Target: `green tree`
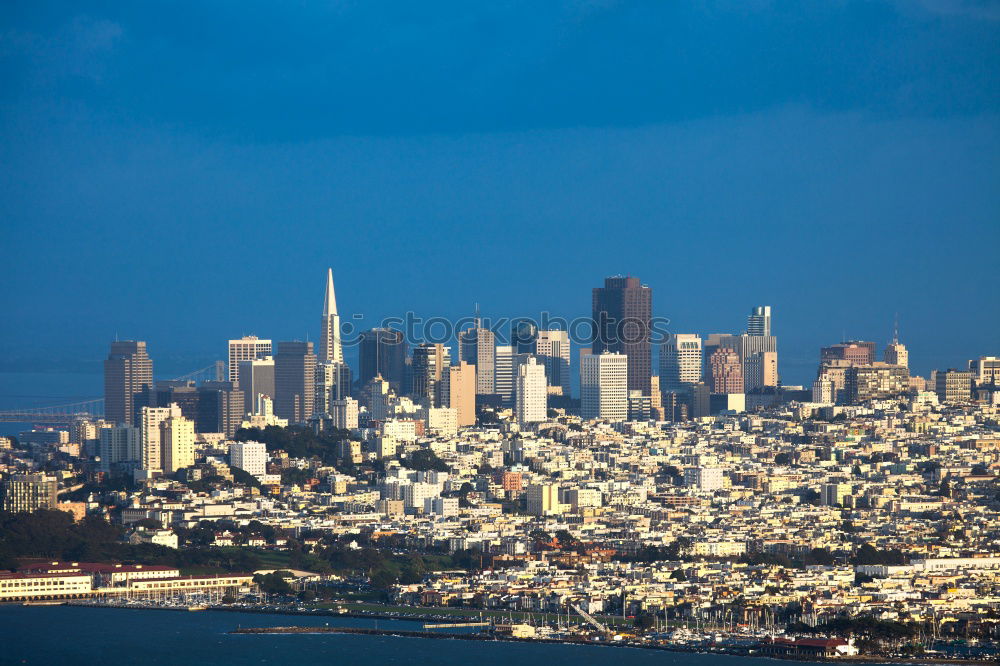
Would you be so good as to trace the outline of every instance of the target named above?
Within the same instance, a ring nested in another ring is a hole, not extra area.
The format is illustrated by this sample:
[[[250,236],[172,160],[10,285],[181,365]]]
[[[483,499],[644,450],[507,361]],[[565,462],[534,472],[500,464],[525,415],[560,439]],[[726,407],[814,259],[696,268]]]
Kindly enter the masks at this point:
[[[292,588],[286,580],[286,576],[290,576],[290,572],[284,571],[275,571],[268,574],[258,574],[254,576],[253,580],[260,588],[262,592],[269,594],[287,594],[292,592]]]

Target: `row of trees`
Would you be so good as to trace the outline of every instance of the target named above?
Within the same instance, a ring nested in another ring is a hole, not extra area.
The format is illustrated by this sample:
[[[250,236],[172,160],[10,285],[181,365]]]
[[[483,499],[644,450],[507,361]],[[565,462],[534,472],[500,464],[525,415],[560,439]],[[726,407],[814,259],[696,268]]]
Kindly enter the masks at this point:
[[[264,443],[269,451],[283,450],[292,458],[318,458],[326,465],[336,465],[339,461],[337,453],[337,446],[340,442],[350,439],[350,432],[346,430],[328,430],[318,434],[308,427],[294,426],[284,427],[268,426],[264,428],[242,428],[237,430],[234,436],[235,441],[255,441]]]
[[[221,549],[201,545],[177,550],[152,544],[129,544],[124,539],[125,529],[96,516],[89,516],[75,524],[70,513],[54,510],[42,510],[30,513],[0,513],[0,570],[16,568],[18,558],[42,558],[67,561],[132,562],[190,568],[236,571],[251,571],[262,567],[259,555],[247,549]]]
[[[211,546],[216,531],[228,530],[245,537],[258,536],[271,542],[277,535],[274,527],[254,521],[243,527],[229,521],[205,522],[194,528],[176,530],[180,539],[187,545],[178,550],[149,544],[131,545],[124,540],[125,529],[93,515],[76,524],[67,512],[41,510],[33,513],[0,514],[0,570],[16,568],[18,558],[42,558],[67,561],[135,562],[175,566],[179,568],[236,571],[244,572],[267,568],[263,552],[248,548],[219,548]],[[400,553],[369,546],[359,547],[332,540],[314,553],[306,552],[299,541],[289,540],[283,555],[289,568],[369,577],[374,588],[384,590],[394,584],[419,582],[427,571],[441,569],[471,569],[479,563],[478,556],[468,551],[451,554],[434,554]]]
[[[814,565],[829,566],[844,562],[843,556],[838,556],[825,548],[814,548],[804,552],[792,555],[780,553],[760,553],[746,554],[736,558],[709,558],[689,555],[688,550],[691,545],[691,540],[685,537],[681,537],[666,546],[646,546],[631,554],[619,554],[615,559],[622,561],[649,563],[663,561],[692,561],[702,559],[733,559],[751,565],[774,565],[789,568],[801,568]],[[906,564],[908,560],[905,554],[895,549],[880,550],[869,544],[863,544],[847,559],[847,563],[854,565],[895,565]]]

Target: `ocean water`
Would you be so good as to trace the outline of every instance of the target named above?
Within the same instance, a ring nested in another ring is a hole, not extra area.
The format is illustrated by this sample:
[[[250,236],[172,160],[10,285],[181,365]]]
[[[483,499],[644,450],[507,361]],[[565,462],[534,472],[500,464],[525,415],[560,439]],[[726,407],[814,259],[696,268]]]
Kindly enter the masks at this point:
[[[206,611],[196,612],[120,609],[66,606],[38,606],[0,605],[0,664],[108,666],[265,665],[301,664],[435,666],[522,666],[568,664],[576,666],[621,665],[718,666],[748,666],[761,664],[759,659],[591,646],[534,644],[347,635],[234,635],[226,633],[237,627],[270,626],[376,626],[375,620]],[[419,629],[421,624],[409,621],[377,621],[378,628]]]

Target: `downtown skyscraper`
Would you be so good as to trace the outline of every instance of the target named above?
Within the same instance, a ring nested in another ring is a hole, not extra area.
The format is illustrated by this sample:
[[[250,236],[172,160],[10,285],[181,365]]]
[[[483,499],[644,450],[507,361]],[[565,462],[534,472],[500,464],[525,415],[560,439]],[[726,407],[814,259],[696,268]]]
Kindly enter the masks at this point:
[[[278,342],[274,356],[274,380],[275,384],[274,413],[281,418],[287,419],[292,423],[303,422],[313,416],[315,403],[316,356],[313,352],[313,343],[296,341]]]
[[[648,396],[651,390],[651,344],[652,288],[641,284],[639,278],[616,276],[606,278],[603,287],[594,288],[592,294],[593,345],[591,353],[598,355],[604,351],[622,353],[627,357],[628,391],[637,390]]]
[[[580,372],[581,384],[581,401],[580,414],[585,419],[607,419],[614,422],[626,420],[628,412],[627,357],[620,353],[604,352],[600,354],[590,354],[582,356]]]
[[[660,390],[664,392],[687,392],[695,384],[702,380],[703,359],[702,354],[702,340],[700,336],[695,334],[672,334],[669,340],[660,346],[659,373]]]
[[[755,306],[748,317],[747,334],[753,336],[771,336],[771,306]]]
[[[542,363],[544,364],[548,385],[552,387],[558,387],[562,395],[569,396],[571,387],[570,366],[571,352],[569,335],[567,331],[559,330],[539,330],[534,345],[534,352]]]
[[[115,424],[136,425],[138,417],[136,406],[136,397],[153,387],[153,361],[147,354],[145,341],[116,341],[111,343],[109,354],[104,363],[105,401],[105,419]]]
[[[336,362],[343,363],[343,353],[340,334],[340,321],[338,313],[332,273],[332,268],[329,268],[327,277],[321,323],[321,334],[319,348],[317,352],[317,358],[320,363]]]
[[[321,322],[320,344],[316,356],[313,381],[314,394],[311,408],[304,418],[308,418],[315,414],[326,414],[330,412],[331,401],[340,400],[350,395],[352,382],[351,370],[344,360],[342,347],[340,323],[333,281],[332,269],[328,269]]]
[[[404,387],[404,380],[407,351],[408,346],[401,331],[388,328],[376,328],[362,332],[359,343],[359,362],[358,383],[363,386],[376,376],[380,376],[388,382],[397,393],[401,393]]]
[[[251,335],[236,339],[229,339],[228,344],[228,381],[232,382],[234,387],[239,387],[239,364],[244,361],[260,360],[270,357],[272,352],[272,341],[268,339],[260,339],[255,336]]]
[[[476,376],[476,395],[492,395],[495,391],[495,335],[491,330],[482,327],[478,315],[474,326],[459,333],[459,360],[475,366]]]

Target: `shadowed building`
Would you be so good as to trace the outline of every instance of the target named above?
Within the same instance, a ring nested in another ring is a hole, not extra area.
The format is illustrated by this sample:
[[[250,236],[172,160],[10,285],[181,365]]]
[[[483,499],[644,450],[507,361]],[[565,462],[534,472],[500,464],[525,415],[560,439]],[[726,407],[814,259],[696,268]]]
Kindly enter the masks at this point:
[[[290,423],[304,422],[312,416],[314,412],[316,356],[313,352],[313,344],[309,342],[288,341],[278,343],[274,357],[275,371],[274,413],[281,418],[288,419]]]
[[[146,350],[146,343],[142,341],[116,341],[111,343],[109,355],[104,364],[105,396],[105,420],[118,424],[138,425],[138,416],[136,406],[136,396],[140,394],[153,385],[153,363]]]
[[[359,369],[358,380],[361,385],[365,385],[376,376],[382,376],[398,394],[403,390],[405,362],[407,351],[407,345],[401,331],[385,328],[375,328],[361,333],[359,345]]]
[[[418,399],[426,399],[431,406],[439,403],[444,375],[450,365],[450,349],[439,343],[422,343],[413,348],[413,354],[411,364],[410,394]]]
[[[537,338],[535,344],[535,354],[544,365],[548,384],[549,387],[558,387],[562,395],[569,396],[571,392],[570,361],[571,355],[569,335],[567,331],[557,330],[542,330],[537,332]]]
[[[243,361],[239,362],[240,389],[243,393],[244,397],[243,414],[255,413],[258,403],[258,396],[263,395],[273,399],[275,392],[274,360],[271,356],[263,359]]]
[[[593,288],[592,297],[593,342],[592,353],[599,356],[604,351],[621,353],[627,356],[628,390],[641,390],[645,396],[650,393],[651,361],[651,343],[652,289],[641,284],[638,278],[617,276],[605,278],[604,287]]]

